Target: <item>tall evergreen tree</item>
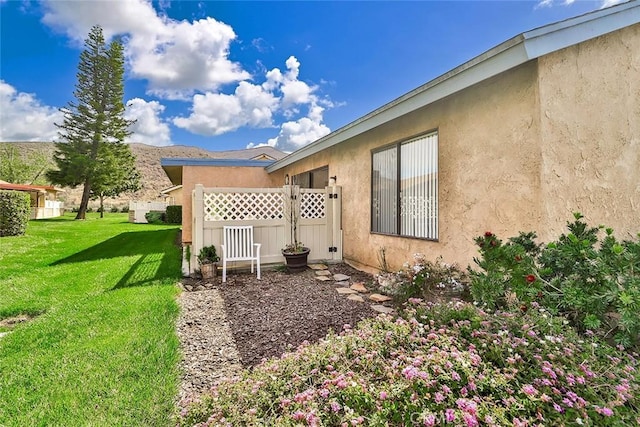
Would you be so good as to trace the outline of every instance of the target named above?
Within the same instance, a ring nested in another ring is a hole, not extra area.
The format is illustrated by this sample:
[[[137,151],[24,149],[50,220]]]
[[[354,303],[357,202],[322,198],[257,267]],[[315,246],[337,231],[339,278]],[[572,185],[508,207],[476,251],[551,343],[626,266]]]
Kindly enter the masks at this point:
[[[107,48],[101,26],[93,26],[85,42],[85,48],[80,56],[74,96],[76,101],[70,101],[66,107],[61,109],[64,115],[63,124],[57,124],[61,142],[56,144],[54,159],[58,169],[46,173],[49,180],[55,184],[73,187],[84,185],[82,199],[76,219],[84,219],[89,201],[93,193],[92,188],[115,195],[119,194],[118,189],[124,187],[116,177],[123,176],[122,181],[132,180],[132,175],[124,176],[120,167],[128,168],[128,159],[133,156],[128,145],[123,143],[126,136],[130,135],[129,126],[133,122],[124,118],[124,85],[123,81],[124,69],[123,47],[119,40],[113,40]],[[113,167],[110,173],[104,167],[106,163]],[[128,172],[137,174],[134,167]],[[116,156],[114,160],[108,157]]]
[[[96,168],[91,193],[91,199],[98,199],[100,204],[100,216],[102,219],[104,212],[104,199],[110,197],[115,197],[121,193],[134,192],[140,189],[140,176],[135,166],[135,158],[127,144],[103,144],[100,149],[99,156],[101,161]]]

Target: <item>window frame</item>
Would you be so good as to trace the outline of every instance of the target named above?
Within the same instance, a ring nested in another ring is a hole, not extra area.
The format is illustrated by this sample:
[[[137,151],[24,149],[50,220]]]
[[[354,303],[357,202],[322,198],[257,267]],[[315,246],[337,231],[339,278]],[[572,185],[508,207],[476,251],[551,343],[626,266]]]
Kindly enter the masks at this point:
[[[434,242],[438,242],[440,235],[439,192],[440,192],[439,173],[440,166],[439,161],[439,129],[436,128],[427,132],[418,134],[371,150],[370,187],[370,233],[380,235],[414,239]],[[423,237],[412,235],[402,234],[402,210],[401,195],[402,191],[401,187],[402,161],[402,145],[410,143],[422,138],[426,138],[433,135],[436,135],[436,157],[435,161],[436,171],[436,219],[435,221],[436,237]],[[398,213],[396,217],[395,227],[397,231],[394,233],[378,231],[374,231],[374,221],[375,217],[374,212],[374,155],[391,149],[396,150],[396,188],[395,201]]]

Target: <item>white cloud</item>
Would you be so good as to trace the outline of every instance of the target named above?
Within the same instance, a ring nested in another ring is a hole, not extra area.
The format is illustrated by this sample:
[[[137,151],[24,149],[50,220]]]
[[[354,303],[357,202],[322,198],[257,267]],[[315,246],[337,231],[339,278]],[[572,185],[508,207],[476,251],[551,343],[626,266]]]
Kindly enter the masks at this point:
[[[210,17],[192,21],[176,21],[155,10],[153,4],[147,0],[77,2],[46,0],[43,22],[58,31],[63,32],[80,44],[94,24],[101,25],[107,39],[115,35],[122,35],[130,76],[148,81],[147,93],[166,99],[193,101],[189,116],[173,117],[171,124],[200,135],[219,135],[245,127],[263,128],[274,127],[277,119],[286,120],[274,141],[281,147],[300,146],[328,133],[329,129],[322,122],[323,107],[332,106],[331,102],[317,97],[318,87],[299,79],[300,63],[294,56],[287,58],[285,72],[277,68],[262,72],[263,81],[258,84],[240,64],[229,60],[229,50],[236,35],[231,27]],[[127,114],[140,120],[134,127],[137,134],[129,139],[140,138],[151,145],[170,144],[169,124],[159,119],[164,107],[160,104],[139,99],[129,106]],[[258,50],[271,48],[263,39],[256,39],[251,43]],[[221,87],[236,84],[233,93],[221,93]],[[301,117],[301,111],[308,111],[308,117]]]
[[[535,8],[552,7],[560,4],[564,6],[571,6],[577,0],[539,0],[535,7]],[[629,1],[630,0],[600,0],[600,8],[610,7],[611,6]]]
[[[260,85],[244,81],[239,83],[233,94],[208,93],[194,95],[193,100],[193,107],[188,117],[178,117],[173,120],[174,125],[202,135],[220,135],[246,126],[261,128],[274,126],[274,115],[280,113],[289,120],[282,124],[278,136],[269,140],[266,144],[287,150],[298,148],[329,133],[329,128],[322,123],[323,119],[324,106],[332,106],[331,102],[319,99],[314,93],[318,88],[299,80],[300,62],[292,56],[286,61],[287,71],[283,74],[277,67],[264,73],[265,81]],[[305,107],[308,109],[307,117],[299,117],[294,120],[294,116],[299,116],[299,110]]]
[[[32,94],[17,91],[14,87],[0,79],[0,141],[50,141],[57,140],[57,129],[54,123],[62,123],[63,117],[61,112],[54,108],[44,105]]]
[[[281,127],[279,134],[276,138],[269,139],[266,144],[259,145],[267,145],[278,148],[284,151],[293,151],[318,139],[330,133],[330,129],[322,123],[322,114],[324,109],[317,105],[313,105],[310,109],[308,117],[303,117],[295,121],[285,122]]]
[[[169,124],[162,120],[160,115],[166,108],[157,101],[146,101],[139,98],[135,98],[127,101],[124,117],[130,120],[136,120],[136,122],[129,127],[133,133],[126,140],[126,142],[138,142],[150,145],[159,146],[163,146],[172,145]]]
[[[194,96],[192,112],[189,117],[178,117],[173,120],[174,125],[202,135],[218,135],[239,129],[240,127],[247,126],[262,128],[272,126],[272,114],[277,109],[278,99],[271,92],[267,91],[261,86],[252,84],[248,82],[240,82],[233,95],[214,93],[199,94]]]
[[[97,1],[75,2],[49,1],[45,3],[46,12],[42,21],[55,29],[64,32],[80,44],[93,24],[101,25],[107,39],[116,34],[125,35],[125,53],[133,76],[149,81],[149,93],[171,99],[185,99],[197,91],[216,90],[222,85],[248,79],[250,75],[240,65],[228,59],[230,43],[237,37],[231,27],[210,17],[192,22],[174,20],[158,14],[150,2],[142,0],[125,1]]]

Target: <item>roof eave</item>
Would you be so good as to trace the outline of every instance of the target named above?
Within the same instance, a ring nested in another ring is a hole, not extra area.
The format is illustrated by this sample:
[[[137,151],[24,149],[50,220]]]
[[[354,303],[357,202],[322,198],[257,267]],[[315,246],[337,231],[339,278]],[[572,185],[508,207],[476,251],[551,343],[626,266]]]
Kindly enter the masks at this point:
[[[640,2],[633,1],[583,15],[523,33],[497,46],[406,94],[347,125],[269,165],[266,170],[271,173],[388,122],[446,97],[531,60],[570,46],[640,22]]]

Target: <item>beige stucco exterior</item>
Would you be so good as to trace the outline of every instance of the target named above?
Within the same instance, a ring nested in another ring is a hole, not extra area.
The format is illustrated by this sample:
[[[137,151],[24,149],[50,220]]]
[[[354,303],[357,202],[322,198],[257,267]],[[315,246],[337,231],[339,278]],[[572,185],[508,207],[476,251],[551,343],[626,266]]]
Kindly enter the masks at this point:
[[[540,237],[546,240],[551,239],[564,229],[565,223],[572,211],[581,211],[592,225],[604,224],[613,228],[621,238],[630,238],[640,231],[640,23],[543,57],[539,61],[539,84],[542,167],[541,172],[541,188],[545,196],[543,216],[545,227],[539,227]]]
[[[337,176],[337,183],[343,187],[343,253],[345,260],[361,266],[378,267],[378,250],[384,246],[388,263],[396,269],[418,251],[433,259],[442,256],[444,260],[466,266],[477,253],[473,238],[488,230],[506,238],[523,231],[535,230],[545,242],[558,236],[573,211],[582,211],[590,222],[614,227],[621,238],[639,232],[640,176],[640,24],[567,48],[526,63],[303,159],[277,172],[292,175],[328,165],[330,176]],[[437,129],[439,138],[439,238],[437,242],[370,233],[371,150],[432,131]]]
[[[277,174],[269,175],[266,171],[263,166],[183,166],[182,175],[182,184],[183,188],[182,201],[183,211],[182,238],[183,244],[190,244],[192,241],[192,202],[191,197],[196,184],[201,184],[205,187],[230,188],[259,188],[281,186],[282,184],[281,180],[275,181],[281,174]]]
[[[178,186],[168,191],[162,191],[164,201],[170,205],[183,205],[183,186]]]

